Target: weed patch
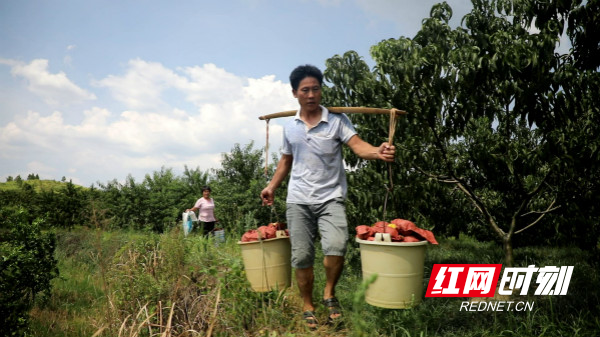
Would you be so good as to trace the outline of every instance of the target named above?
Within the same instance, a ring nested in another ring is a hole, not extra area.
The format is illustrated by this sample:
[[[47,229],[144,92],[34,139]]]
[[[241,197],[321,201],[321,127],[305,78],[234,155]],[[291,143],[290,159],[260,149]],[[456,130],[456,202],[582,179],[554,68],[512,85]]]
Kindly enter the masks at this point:
[[[248,336],[256,337],[305,336],[470,336],[536,336],[540,335],[593,336],[600,330],[598,290],[600,286],[594,256],[577,248],[531,247],[515,249],[515,261],[520,265],[576,265],[567,296],[526,296],[522,300],[535,301],[534,310],[517,312],[459,311],[463,298],[425,298],[422,303],[410,310],[383,309],[366,304],[363,296],[370,282],[362,280],[359,248],[351,244],[337,292],[344,314],[344,327],[337,330],[323,325],[315,332],[307,331],[301,321],[301,303],[296,286],[277,292],[259,293],[252,291],[246,277],[240,251],[235,238],[227,238],[226,242],[218,244],[212,239],[194,234],[184,237],[178,227],[169,232],[160,234],[121,231],[114,232],[79,229],[58,234],[57,254],[61,278],[54,280],[49,304],[34,308],[29,336]],[[432,265],[436,263],[500,263],[504,253],[493,243],[482,243],[468,237],[457,239],[441,239],[439,246],[430,246],[426,256],[423,289],[428,285]],[[315,299],[319,300],[325,283],[321,264],[315,264]],[[317,318],[324,322],[327,312],[321,304],[316,307]],[[317,250],[317,261],[321,261],[323,253]]]

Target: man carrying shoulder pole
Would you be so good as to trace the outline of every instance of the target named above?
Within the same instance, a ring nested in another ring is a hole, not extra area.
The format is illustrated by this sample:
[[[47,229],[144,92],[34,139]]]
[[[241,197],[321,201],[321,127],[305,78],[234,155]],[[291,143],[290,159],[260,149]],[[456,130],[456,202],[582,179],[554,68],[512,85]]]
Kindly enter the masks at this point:
[[[310,65],[303,65],[294,69],[290,76],[292,91],[300,106],[294,118],[285,125],[282,154],[273,177],[269,184],[260,192],[263,205],[273,205],[275,192],[287,175],[291,174],[286,198],[287,208],[286,214],[292,250],[291,265],[296,269],[296,279],[303,302],[303,318],[308,328],[315,329],[319,325],[314,313],[315,307],[312,296],[314,281],[315,240],[320,232],[326,278],[326,283],[323,295],[323,303],[328,309],[328,323],[338,323],[342,317],[340,306],[335,294],[335,288],[342,273],[348,237],[348,226],[346,218],[344,201],[347,193],[347,185],[342,156],[342,144],[348,145],[355,154],[364,159],[394,162],[395,147],[385,142],[376,147],[362,140],[357,134],[349,118],[344,114],[332,114],[326,108],[320,105],[321,99],[323,76],[319,69]]]

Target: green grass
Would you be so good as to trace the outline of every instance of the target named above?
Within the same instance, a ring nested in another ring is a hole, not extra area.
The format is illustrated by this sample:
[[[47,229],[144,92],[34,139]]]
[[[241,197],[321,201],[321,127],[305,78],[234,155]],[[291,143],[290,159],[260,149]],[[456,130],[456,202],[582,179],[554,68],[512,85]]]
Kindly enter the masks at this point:
[[[31,180],[22,180],[21,184],[16,181],[0,182],[0,191],[15,191],[20,190],[22,185],[28,185],[33,187],[34,191],[38,193],[44,191],[59,190],[64,188],[67,183],[53,180],[45,180],[33,179]],[[85,187],[75,185],[76,188],[83,189],[88,189]]]
[[[362,281],[359,250],[353,242],[350,247],[343,276],[336,292],[346,315],[343,329],[322,327],[316,332],[306,332],[300,318],[301,303],[295,286],[282,292],[257,293],[250,290],[245,275],[240,251],[235,238],[229,237],[226,243],[218,246],[210,239],[192,235],[185,238],[177,228],[164,235],[125,231],[112,232],[81,229],[59,233],[57,251],[61,277],[53,281],[53,293],[44,305],[38,305],[32,312],[32,325],[28,336],[113,336],[225,336],[506,336],[595,336],[600,330],[597,258],[576,248],[532,247],[515,249],[516,265],[576,265],[567,296],[529,296],[526,300],[535,301],[534,310],[519,312],[459,312],[463,298],[424,298],[421,304],[410,310],[383,309],[364,303],[364,292],[368,284]],[[439,239],[441,245],[428,247],[425,264],[424,288],[426,287],[433,263],[502,263],[502,250],[495,243],[481,243],[467,237],[456,239]],[[320,298],[325,280],[322,265],[316,264],[315,299]],[[317,306],[317,317],[324,322],[326,315],[325,308]]]

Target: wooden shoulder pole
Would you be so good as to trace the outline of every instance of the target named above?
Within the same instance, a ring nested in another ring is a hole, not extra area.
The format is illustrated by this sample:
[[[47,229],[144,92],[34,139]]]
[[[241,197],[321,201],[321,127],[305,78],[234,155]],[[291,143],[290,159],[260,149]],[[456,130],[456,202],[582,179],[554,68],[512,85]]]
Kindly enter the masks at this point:
[[[397,116],[406,114],[408,112],[394,108],[390,109],[372,108],[362,107],[327,107],[328,110],[334,113],[341,113],[352,114],[356,113],[369,114],[388,114],[392,113]],[[260,120],[266,120],[275,118],[286,117],[294,116],[298,110],[289,110],[291,111],[286,111],[265,115],[259,117]]]

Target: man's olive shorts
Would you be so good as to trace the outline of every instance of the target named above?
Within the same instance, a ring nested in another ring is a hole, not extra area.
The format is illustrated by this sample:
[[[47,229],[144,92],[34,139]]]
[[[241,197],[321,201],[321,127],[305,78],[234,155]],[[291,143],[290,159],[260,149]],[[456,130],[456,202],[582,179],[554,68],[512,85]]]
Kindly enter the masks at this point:
[[[292,267],[301,269],[313,266],[315,257],[315,242],[320,232],[322,249],[324,255],[344,256],[347,247],[348,233],[348,227],[345,210],[344,200],[341,198],[335,198],[320,204],[315,205],[287,204],[287,211],[286,213],[292,249],[291,262]]]

